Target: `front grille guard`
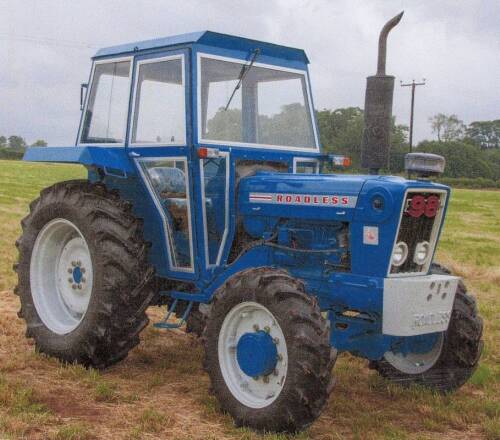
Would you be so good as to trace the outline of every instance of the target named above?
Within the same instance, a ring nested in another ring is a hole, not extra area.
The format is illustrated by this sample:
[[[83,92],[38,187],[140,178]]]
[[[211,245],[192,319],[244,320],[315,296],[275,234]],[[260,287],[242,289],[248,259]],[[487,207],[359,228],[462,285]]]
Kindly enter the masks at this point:
[[[427,274],[433,258],[441,225],[443,221],[445,208],[448,194],[446,190],[436,190],[408,189],[405,194],[403,203],[401,209],[396,236],[393,245],[393,249],[389,263],[388,276],[393,277],[423,274]],[[440,202],[438,211],[434,218],[429,218],[424,215],[417,218],[409,216],[406,212],[408,204],[412,197],[420,194],[427,198],[431,195],[439,196]],[[392,253],[396,244],[403,240],[408,246],[408,257],[404,264],[398,267],[392,264]],[[424,241],[428,241],[430,246],[429,256],[423,265],[419,265],[413,261],[416,247],[418,243]]]

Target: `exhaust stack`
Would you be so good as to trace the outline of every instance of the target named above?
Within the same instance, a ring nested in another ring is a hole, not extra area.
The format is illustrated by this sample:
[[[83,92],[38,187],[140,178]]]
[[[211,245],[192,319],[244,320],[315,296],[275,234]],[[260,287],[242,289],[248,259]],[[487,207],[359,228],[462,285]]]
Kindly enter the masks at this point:
[[[364,120],[364,127],[361,158],[363,168],[368,168],[371,174],[378,174],[380,168],[388,167],[391,127],[393,94],[394,88],[394,76],[386,75],[385,69],[386,65],[386,60],[387,38],[389,33],[400,21],[403,15],[403,11],[385,24],[380,33],[379,39],[377,71],[376,75],[367,77],[367,84],[365,97]]]

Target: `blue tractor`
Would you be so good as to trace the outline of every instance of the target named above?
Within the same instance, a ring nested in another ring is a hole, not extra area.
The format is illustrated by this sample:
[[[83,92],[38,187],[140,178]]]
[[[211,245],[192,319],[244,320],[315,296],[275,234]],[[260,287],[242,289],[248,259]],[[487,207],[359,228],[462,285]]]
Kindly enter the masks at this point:
[[[324,173],[329,167],[345,165],[345,158],[321,153],[306,56],[303,50],[207,31],[100,49],[93,59],[88,85],[82,85],[82,115],[75,146],[30,148],[23,159],[30,161],[83,164],[88,170],[88,179],[61,182],[42,190],[22,222],[17,270],[21,308],[19,314],[27,323],[27,336],[34,339],[37,350],[67,362],[103,368],[122,360],[139,342],[140,332],[148,325],[147,308],[153,305],[168,305],[167,317],[154,325],[166,329],[183,325],[201,337],[205,350],[205,367],[221,407],[239,424],[257,429],[294,432],[305,428],[317,418],[327,402],[333,383],[331,372],[339,351],[365,358],[383,377],[404,385],[419,384],[447,393],[463,385],[475,370],[481,351],[482,321],[461,280],[433,261],[451,190],[428,179],[442,171],[444,164],[440,156],[411,154],[405,160],[411,179],[378,175],[387,164],[394,77],[385,74],[386,34],[400,20],[400,15],[387,23],[380,36],[378,73],[368,78],[362,159],[367,175]]]

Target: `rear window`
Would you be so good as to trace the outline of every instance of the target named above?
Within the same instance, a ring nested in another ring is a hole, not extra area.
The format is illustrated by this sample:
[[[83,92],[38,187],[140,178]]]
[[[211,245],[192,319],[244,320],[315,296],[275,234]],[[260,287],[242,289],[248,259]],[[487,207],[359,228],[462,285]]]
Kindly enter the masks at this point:
[[[124,144],[128,110],[130,86],[130,72],[131,60],[113,62],[96,64],[90,89],[90,93],[84,119],[80,142],[86,144]]]

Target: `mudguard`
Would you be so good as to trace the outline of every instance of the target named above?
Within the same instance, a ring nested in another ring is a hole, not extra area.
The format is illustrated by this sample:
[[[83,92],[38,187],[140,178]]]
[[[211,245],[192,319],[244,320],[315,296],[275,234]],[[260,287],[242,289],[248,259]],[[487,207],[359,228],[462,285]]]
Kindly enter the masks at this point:
[[[124,147],[114,147],[108,148],[88,146],[82,147],[70,146],[72,147],[32,147],[28,148],[23,158],[24,161],[39,162],[68,163],[79,164],[86,166],[93,166],[105,169],[112,174],[116,174],[116,172],[123,174],[135,173],[135,169]]]

